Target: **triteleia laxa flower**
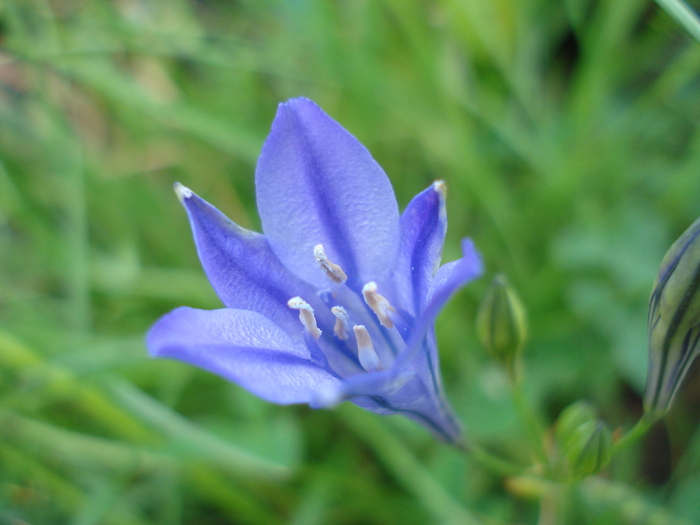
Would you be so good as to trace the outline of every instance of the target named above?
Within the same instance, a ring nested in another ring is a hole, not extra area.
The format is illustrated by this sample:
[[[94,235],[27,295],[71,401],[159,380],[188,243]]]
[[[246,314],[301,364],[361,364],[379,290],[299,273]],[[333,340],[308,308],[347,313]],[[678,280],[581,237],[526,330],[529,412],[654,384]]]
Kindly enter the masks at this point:
[[[655,417],[663,415],[671,406],[674,398],[686,374],[700,351],[700,218],[692,224],[670,248],[663,260],[650,297],[648,322],[649,326],[649,365],[644,403],[647,415]]]
[[[481,273],[481,263],[470,240],[462,240],[463,258],[439,267],[446,228],[445,184],[438,181],[414,198],[400,217],[390,181],[366,149],[350,134],[310,100],[299,98],[280,105],[256,168],[256,193],[264,235],[242,229],[190,190],[177,183],[175,189],[188,214],[200,260],[209,279],[226,308],[207,312],[182,306],[158,320],[146,338],[151,356],[179,359],[225,377],[266,400],[281,404],[306,403],[318,409],[347,400],[379,414],[402,414],[422,424],[446,442],[458,442],[462,430],[442,392],[433,320],[454,291]]]

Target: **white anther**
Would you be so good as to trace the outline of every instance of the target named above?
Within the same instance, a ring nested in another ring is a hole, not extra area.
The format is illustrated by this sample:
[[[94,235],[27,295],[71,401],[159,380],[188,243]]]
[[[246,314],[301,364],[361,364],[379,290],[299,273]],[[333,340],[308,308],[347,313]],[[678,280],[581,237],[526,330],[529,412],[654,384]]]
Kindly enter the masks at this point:
[[[299,319],[314,339],[319,339],[322,333],[322,331],[318,328],[314,314],[314,310],[309,304],[299,297],[293,297],[288,302],[288,307],[295,310],[299,310]]]
[[[325,254],[323,245],[319,244],[314,247],[314,255],[317,262],[326,276],[335,283],[342,284],[347,281],[347,276],[340,266],[330,261]]]
[[[341,306],[335,306],[331,308],[331,312],[335,315],[336,319],[334,331],[338,338],[345,341],[348,337],[347,330],[348,332],[348,322],[349,318],[347,312],[345,308]]]
[[[396,312],[395,308],[391,305],[387,299],[381,295],[377,293],[377,287],[376,283],[372,281],[363,286],[362,293],[366,303],[374,311],[383,327],[393,328],[393,323],[388,314],[389,311]]]
[[[356,338],[358,347],[358,356],[361,366],[368,372],[378,371],[382,369],[380,360],[373,346],[370,335],[364,325],[355,325],[353,328]]]

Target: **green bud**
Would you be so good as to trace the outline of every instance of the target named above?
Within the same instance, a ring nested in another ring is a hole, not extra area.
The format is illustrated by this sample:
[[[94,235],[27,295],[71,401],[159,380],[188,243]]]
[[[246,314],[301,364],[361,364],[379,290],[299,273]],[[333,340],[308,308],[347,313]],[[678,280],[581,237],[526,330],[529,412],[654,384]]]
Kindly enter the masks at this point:
[[[557,419],[555,427],[555,437],[557,442],[561,449],[565,449],[576,434],[576,429],[583,424],[596,419],[596,413],[590,404],[584,401],[577,401],[563,410]]]
[[[572,431],[563,450],[563,454],[566,459],[571,475],[577,479],[589,475],[594,474],[606,466],[612,458],[613,444],[612,435],[606,424],[599,420],[590,420],[581,424]]]
[[[477,316],[477,335],[491,357],[503,365],[513,376],[517,363],[517,359],[526,337],[527,327],[524,307],[514,291],[508,284],[504,275],[500,274],[494,278],[481,303]]]
[[[683,379],[700,350],[700,266],[700,218],[694,222],[670,248],[663,260],[650,297],[648,321],[649,353],[649,364],[644,405],[647,416],[658,417],[664,414],[670,407]]]
[[[613,445],[612,436],[610,431],[605,423],[597,419],[595,412],[591,405],[583,401],[578,401],[563,410],[556,421],[555,432],[556,442],[563,457],[569,474],[576,479],[595,473],[607,465],[611,458]]]

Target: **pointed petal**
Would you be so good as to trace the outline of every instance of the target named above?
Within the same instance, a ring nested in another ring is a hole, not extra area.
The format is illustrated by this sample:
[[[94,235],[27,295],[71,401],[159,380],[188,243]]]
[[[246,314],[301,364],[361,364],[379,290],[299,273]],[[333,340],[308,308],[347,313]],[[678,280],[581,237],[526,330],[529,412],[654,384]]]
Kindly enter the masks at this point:
[[[178,359],[227,378],[266,400],[280,404],[309,403],[317,391],[334,387],[340,381],[319,363],[314,361],[305,345],[295,342],[270,320],[257,313],[244,310],[223,309],[207,311],[183,307],[177,309],[160,319],[152,328],[147,337],[147,345],[151,356]]]
[[[482,266],[481,259],[470,238],[464,238],[461,244],[464,257],[441,266],[431,284],[431,288],[421,317],[429,317],[434,318],[442,307],[456,290],[465,284],[480,276],[482,272]]]
[[[389,275],[396,257],[399,240],[399,225],[397,204],[389,180],[364,146],[310,100],[298,98],[280,105],[270,133],[264,145],[256,171],[257,201],[264,231],[273,250],[284,264],[305,280],[318,286],[326,286],[329,281],[314,262],[314,246],[322,244],[329,259],[342,268],[348,276],[348,285],[356,289],[366,282]]]
[[[398,266],[394,277],[395,289],[402,308],[408,311],[414,316],[421,311],[427,298],[430,284],[438,269],[441,257],[447,225],[445,205],[445,184],[441,181],[437,181],[428,188],[414,197],[401,216],[401,243]]]
[[[447,263],[440,267],[431,285],[427,300],[423,309],[416,318],[416,322],[408,339],[406,349],[397,359],[398,366],[404,366],[413,360],[428,329],[433,326],[436,316],[453,293],[465,284],[481,275],[482,271],[482,265],[481,260],[471,240],[466,238],[462,240],[463,258]]]
[[[262,314],[292,334],[301,334],[301,326],[298,319],[298,314],[287,307],[287,301],[294,296],[302,296],[311,301],[315,300],[316,294],[312,288],[288,271],[274,254],[264,236],[241,228],[230,220],[217,209],[183,186],[176,184],[176,191],[188,214],[201,263],[215,291],[227,307],[254,311]]]

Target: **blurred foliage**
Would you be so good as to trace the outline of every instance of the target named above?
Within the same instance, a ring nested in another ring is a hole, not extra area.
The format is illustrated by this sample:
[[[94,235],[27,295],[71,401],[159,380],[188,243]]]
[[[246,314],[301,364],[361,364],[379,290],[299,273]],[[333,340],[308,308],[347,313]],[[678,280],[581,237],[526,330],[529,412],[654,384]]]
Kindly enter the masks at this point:
[[[646,364],[646,306],[658,265],[667,247],[700,213],[700,46],[655,3],[637,0],[5,0],[0,9],[0,524],[295,524],[467,523],[475,517],[485,523],[700,523],[699,375],[693,372],[673,411],[642,443],[617,457],[603,474],[561,489],[526,478],[501,479],[407,420],[379,417],[346,405],[333,412],[269,405],[213,375],[173,362],[148,360],[142,337],[152,322],[175,306],[220,307],[198,264],[186,217],[171,189],[174,181],[185,183],[245,227],[258,228],[253,185],[254,163],[279,101],[302,94],[313,99],[366,145],[391,177],[401,206],[438,177],[447,181],[449,229],[444,260],[457,259],[460,237],[473,236],[486,261],[489,275],[457,296],[439,318],[438,335],[447,391],[473,439],[517,460],[528,460],[504,377],[477,348],[473,326],[476,306],[493,273],[507,273],[527,307],[531,335],[525,358],[527,397],[548,426],[571,401],[587,399],[614,429],[627,428],[639,417]]]

